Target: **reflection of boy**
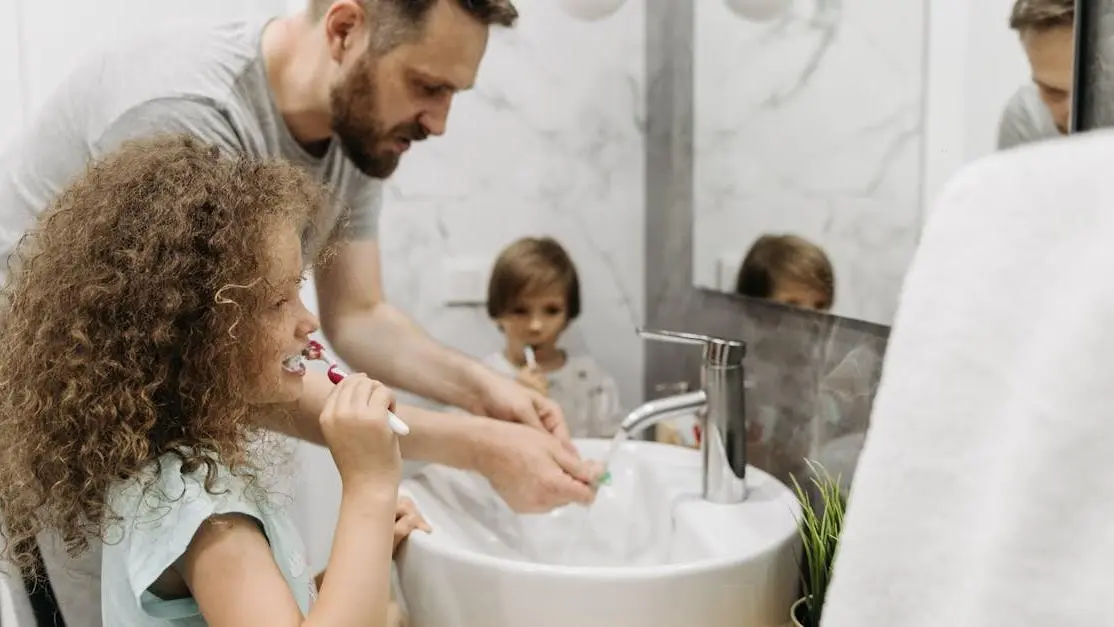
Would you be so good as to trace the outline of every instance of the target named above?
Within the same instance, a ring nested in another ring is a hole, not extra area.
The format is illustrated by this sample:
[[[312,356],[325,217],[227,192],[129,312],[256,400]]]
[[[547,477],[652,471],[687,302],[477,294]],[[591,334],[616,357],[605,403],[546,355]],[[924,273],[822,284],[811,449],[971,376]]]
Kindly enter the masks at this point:
[[[799,236],[789,234],[785,235],[764,235],[758,238],[748,252],[737,275],[736,290],[738,294],[771,300],[793,306],[822,311],[828,311],[834,303],[834,272],[828,256],[821,248]]]
[[[489,283],[487,308],[489,315],[506,337],[506,348],[486,358],[485,363],[496,370],[515,377],[518,382],[548,396],[562,408],[572,437],[610,437],[614,434],[622,417],[616,384],[589,355],[569,355],[559,345],[560,337],[580,312],[579,279],[574,265],[564,248],[552,238],[522,238],[503,250],[495,263]],[[535,362],[530,362],[525,355],[527,347],[532,350]]]

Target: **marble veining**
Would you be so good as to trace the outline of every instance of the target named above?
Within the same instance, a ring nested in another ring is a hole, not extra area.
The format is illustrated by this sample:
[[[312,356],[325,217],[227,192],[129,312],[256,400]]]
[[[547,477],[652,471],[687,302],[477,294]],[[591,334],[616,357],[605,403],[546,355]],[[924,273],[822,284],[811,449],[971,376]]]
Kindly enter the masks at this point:
[[[646,50],[648,78],[647,105],[648,116],[646,198],[646,314],[649,327],[691,331],[742,339],[748,343],[747,372],[747,406],[751,462],[784,480],[804,470],[803,459],[817,459],[850,482],[868,423],[871,406],[880,375],[889,330],[887,326],[836,316],[819,314],[763,301],[692,288],[694,211],[694,132],[693,4],[651,0],[648,5]],[[700,353],[690,347],[647,343],[644,389],[647,399],[663,395],[659,390],[679,380],[698,385]],[[863,214],[846,229],[861,233],[886,232]],[[815,197],[825,199],[832,195],[817,188]]]
[[[565,336],[571,350],[589,350],[617,380],[625,406],[640,401],[642,350],[633,330],[642,320],[642,244],[645,132],[643,2],[628,2],[605,20],[584,21],[567,13],[558,2],[519,3],[521,21],[512,29],[494,29],[475,89],[457,96],[445,136],[414,146],[389,184],[380,228],[385,288],[389,297],[443,342],[478,357],[502,348],[502,339],[482,308],[448,308],[441,299],[446,263],[460,257],[492,260],[503,246],[520,236],[547,234],[556,237],[570,252],[581,274],[583,314]]]
[[[693,131],[694,149],[694,281],[699,286],[715,287],[717,259],[741,260],[752,241],[767,232],[796,232],[826,249],[836,270],[835,314],[886,324],[892,322],[899,286],[920,233],[924,91],[925,6],[923,0],[890,3],[883,0],[798,0],[776,22],[760,23],[739,19],[721,2],[694,3]]]

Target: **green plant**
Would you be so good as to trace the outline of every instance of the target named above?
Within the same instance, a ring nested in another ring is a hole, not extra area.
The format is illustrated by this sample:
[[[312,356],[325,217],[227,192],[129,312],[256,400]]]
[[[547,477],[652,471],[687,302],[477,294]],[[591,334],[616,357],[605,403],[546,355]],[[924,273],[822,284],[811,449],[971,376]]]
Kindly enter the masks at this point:
[[[804,600],[804,616],[797,617],[804,627],[818,627],[841,533],[846,505],[846,498],[838,476],[833,478],[821,464],[810,460],[805,460],[810,474],[809,481],[815,493],[812,498],[795,477],[791,476],[792,483],[802,509],[802,513],[798,529],[803,548],[800,563],[800,570]]]

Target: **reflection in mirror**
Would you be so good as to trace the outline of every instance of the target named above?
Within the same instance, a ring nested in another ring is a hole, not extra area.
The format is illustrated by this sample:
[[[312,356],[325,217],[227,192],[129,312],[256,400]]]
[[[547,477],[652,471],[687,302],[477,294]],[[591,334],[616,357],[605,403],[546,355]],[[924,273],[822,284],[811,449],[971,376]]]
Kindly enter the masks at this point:
[[[945,185],[959,170],[978,158],[1023,144],[1061,137],[1068,128],[1072,112],[1075,0],[986,0],[975,3],[934,3],[930,12],[926,109],[925,156],[923,205],[928,211]]]
[[[929,207],[947,180],[971,160],[1024,143],[1058,137],[1068,130],[1072,103],[1073,25],[1076,0],[989,0],[935,3],[930,13],[924,0],[712,0],[694,4],[694,123],[693,276],[696,287],[760,297],[883,324],[892,323],[900,288]],[[793,290],[774,290],[778,282],[768,256],[757,272],[745,266],[777,241],[780,248],[817,249],[829,265],[830,286],[822,288],[823,279],[780,279]]]
[[[825,312],[831,308],[835,298],[835,283],[833,268],[828,257],[820,247],[799,236],[788,234],[775,235],[767,234],[758,238],[746,254],[740,267],[735,284],[735,292],[741,295],[767,299],[788,305]]]
[[[998,148],[1003,149],[1030,142],[1057,137],[1068,132],[1071,113],[1074,45],[1073,29],[1075,0],[1016,0],[1010,14],[1009,26],[1018,36],[1031,72],[1031,82],[1022,85],[1009,101],[1003,111],[999,131]]]
[[[693,276],[697,287],[747,294],[887,325],[892,319],[898,291],[921,229],[920,197],[926,15],[925,0],[714,0],[694,3],[694,209]]]

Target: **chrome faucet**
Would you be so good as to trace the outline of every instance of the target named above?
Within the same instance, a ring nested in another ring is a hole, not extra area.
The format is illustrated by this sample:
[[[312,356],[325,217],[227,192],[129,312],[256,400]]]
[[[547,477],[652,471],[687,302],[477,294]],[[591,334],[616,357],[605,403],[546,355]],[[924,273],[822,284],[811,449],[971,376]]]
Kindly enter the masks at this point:
[[[649,401],[630,412],[619,426],[629,437],[664,420],[685,413],[703,414],[701,449],[703,464],[703,496],[706,501],[724,504],[739,503],[747,499],[746,472],[747,461],[746,446],[745,386],[743,362],[747,348],[744,342],[695,334],[639,329],[637,334],[646,339],[703,346],[701,381],[703,389]]]

